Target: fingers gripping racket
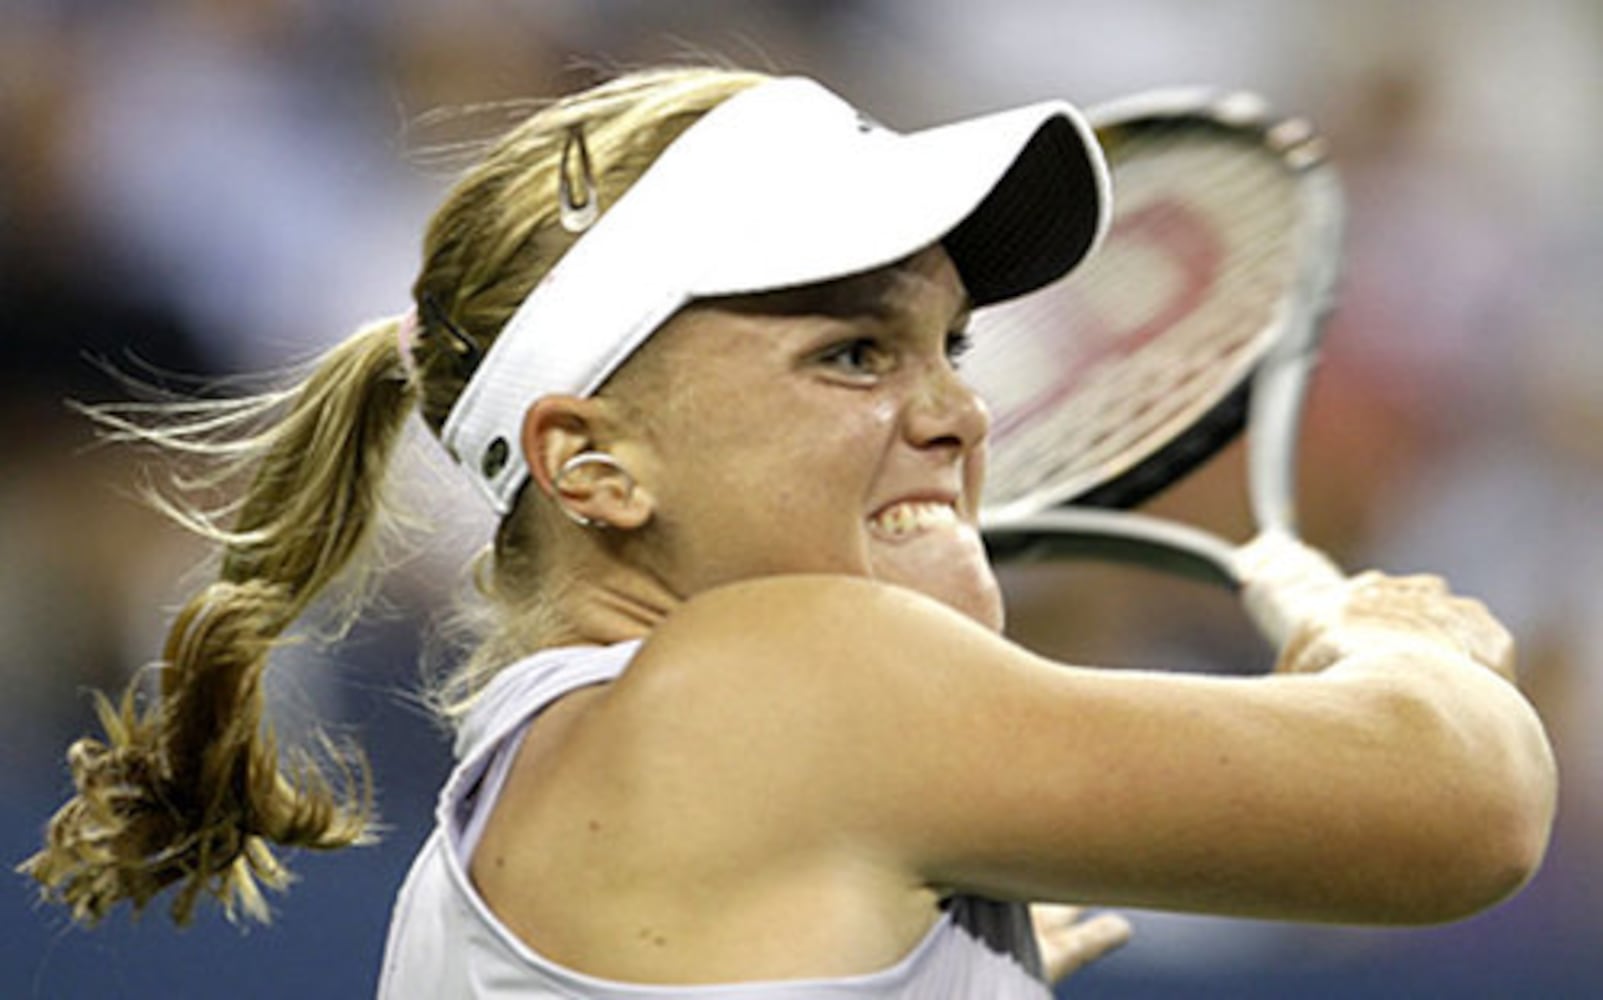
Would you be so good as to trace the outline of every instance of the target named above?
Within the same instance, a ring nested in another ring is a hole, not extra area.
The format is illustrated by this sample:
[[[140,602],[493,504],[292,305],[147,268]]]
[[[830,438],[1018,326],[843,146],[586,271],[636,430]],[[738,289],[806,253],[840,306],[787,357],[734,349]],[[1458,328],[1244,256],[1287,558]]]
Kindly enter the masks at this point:
[[[1166,91],[1139,95],[1092,111],[1113,174],[1115,209],[1107,239],[1092,259],[1069,279],[976,317],[975,350],[965,372],[993,409],[990,468],[981,526],[996,559],[1098,557],[1141,564],[1232,587],[1251,585],[1249,609],[1262,632],[1278,646],[1314,600],[1327,600],[1343,579],[1333,564],[1295,540],[1295,451],[1303,401],[1340,267],[1343,199],[1319,136],[1302,120],[1277,118],[1253,95]],[[1238,435],[1247,427],[1249,499],[1259,536],[1244,547],[1192,526],[1126,510],[1179,479]]]

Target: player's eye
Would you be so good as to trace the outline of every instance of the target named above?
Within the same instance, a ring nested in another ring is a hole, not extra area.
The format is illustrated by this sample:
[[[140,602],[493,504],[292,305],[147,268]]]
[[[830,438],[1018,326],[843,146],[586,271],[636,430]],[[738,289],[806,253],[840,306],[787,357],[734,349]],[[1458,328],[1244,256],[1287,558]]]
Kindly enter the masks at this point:
[[[855,376],[871,376],[883,374],[890,368],[892,361],[891,353],[878,340],[868,337],[855,337],[829,347],[818,355],[818,362],[844,373]]]
[[[954,368],[961,367],[962,360],[971,350],[973,346],[973,336],[965,329],[957,329],[951,331],[947,336],[945,347],[946,357]]]

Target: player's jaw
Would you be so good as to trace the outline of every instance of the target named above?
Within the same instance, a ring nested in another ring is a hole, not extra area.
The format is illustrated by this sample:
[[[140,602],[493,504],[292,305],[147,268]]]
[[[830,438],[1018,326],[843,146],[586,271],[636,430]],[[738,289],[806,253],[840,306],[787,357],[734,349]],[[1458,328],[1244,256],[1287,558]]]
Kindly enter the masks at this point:
[[[914,490],[898,492],[889,499],[870,505],[864,520],[870,574],[875,578],[908,587],[940,601],[991,628],[1000,628],[1002,621],[1001,597],[977,525],[977,500],[971,500],[968,490],[942,489]]]

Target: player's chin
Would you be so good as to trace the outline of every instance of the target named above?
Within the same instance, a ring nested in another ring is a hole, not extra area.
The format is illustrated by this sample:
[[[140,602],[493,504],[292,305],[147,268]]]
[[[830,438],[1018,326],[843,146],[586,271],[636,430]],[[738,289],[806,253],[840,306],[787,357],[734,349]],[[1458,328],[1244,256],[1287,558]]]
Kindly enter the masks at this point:
[[[1005,617],[1001,591],[978,531],[969,525],[954,525],[908,538],[874,538],[869,546],[872,575],[877,579],[901,585],[929,596],[993,631],[1001,631]]]

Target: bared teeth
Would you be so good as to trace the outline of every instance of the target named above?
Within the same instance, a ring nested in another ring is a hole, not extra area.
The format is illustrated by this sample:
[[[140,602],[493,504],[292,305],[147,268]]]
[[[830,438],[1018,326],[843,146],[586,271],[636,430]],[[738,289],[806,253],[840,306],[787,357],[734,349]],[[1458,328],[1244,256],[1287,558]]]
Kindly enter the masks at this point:
[[[890,536],[905,535],[956,522],[956,512],[950,504],[939,502],[904,502],[887,508],[874,517],[871,523],[878,530]]]

